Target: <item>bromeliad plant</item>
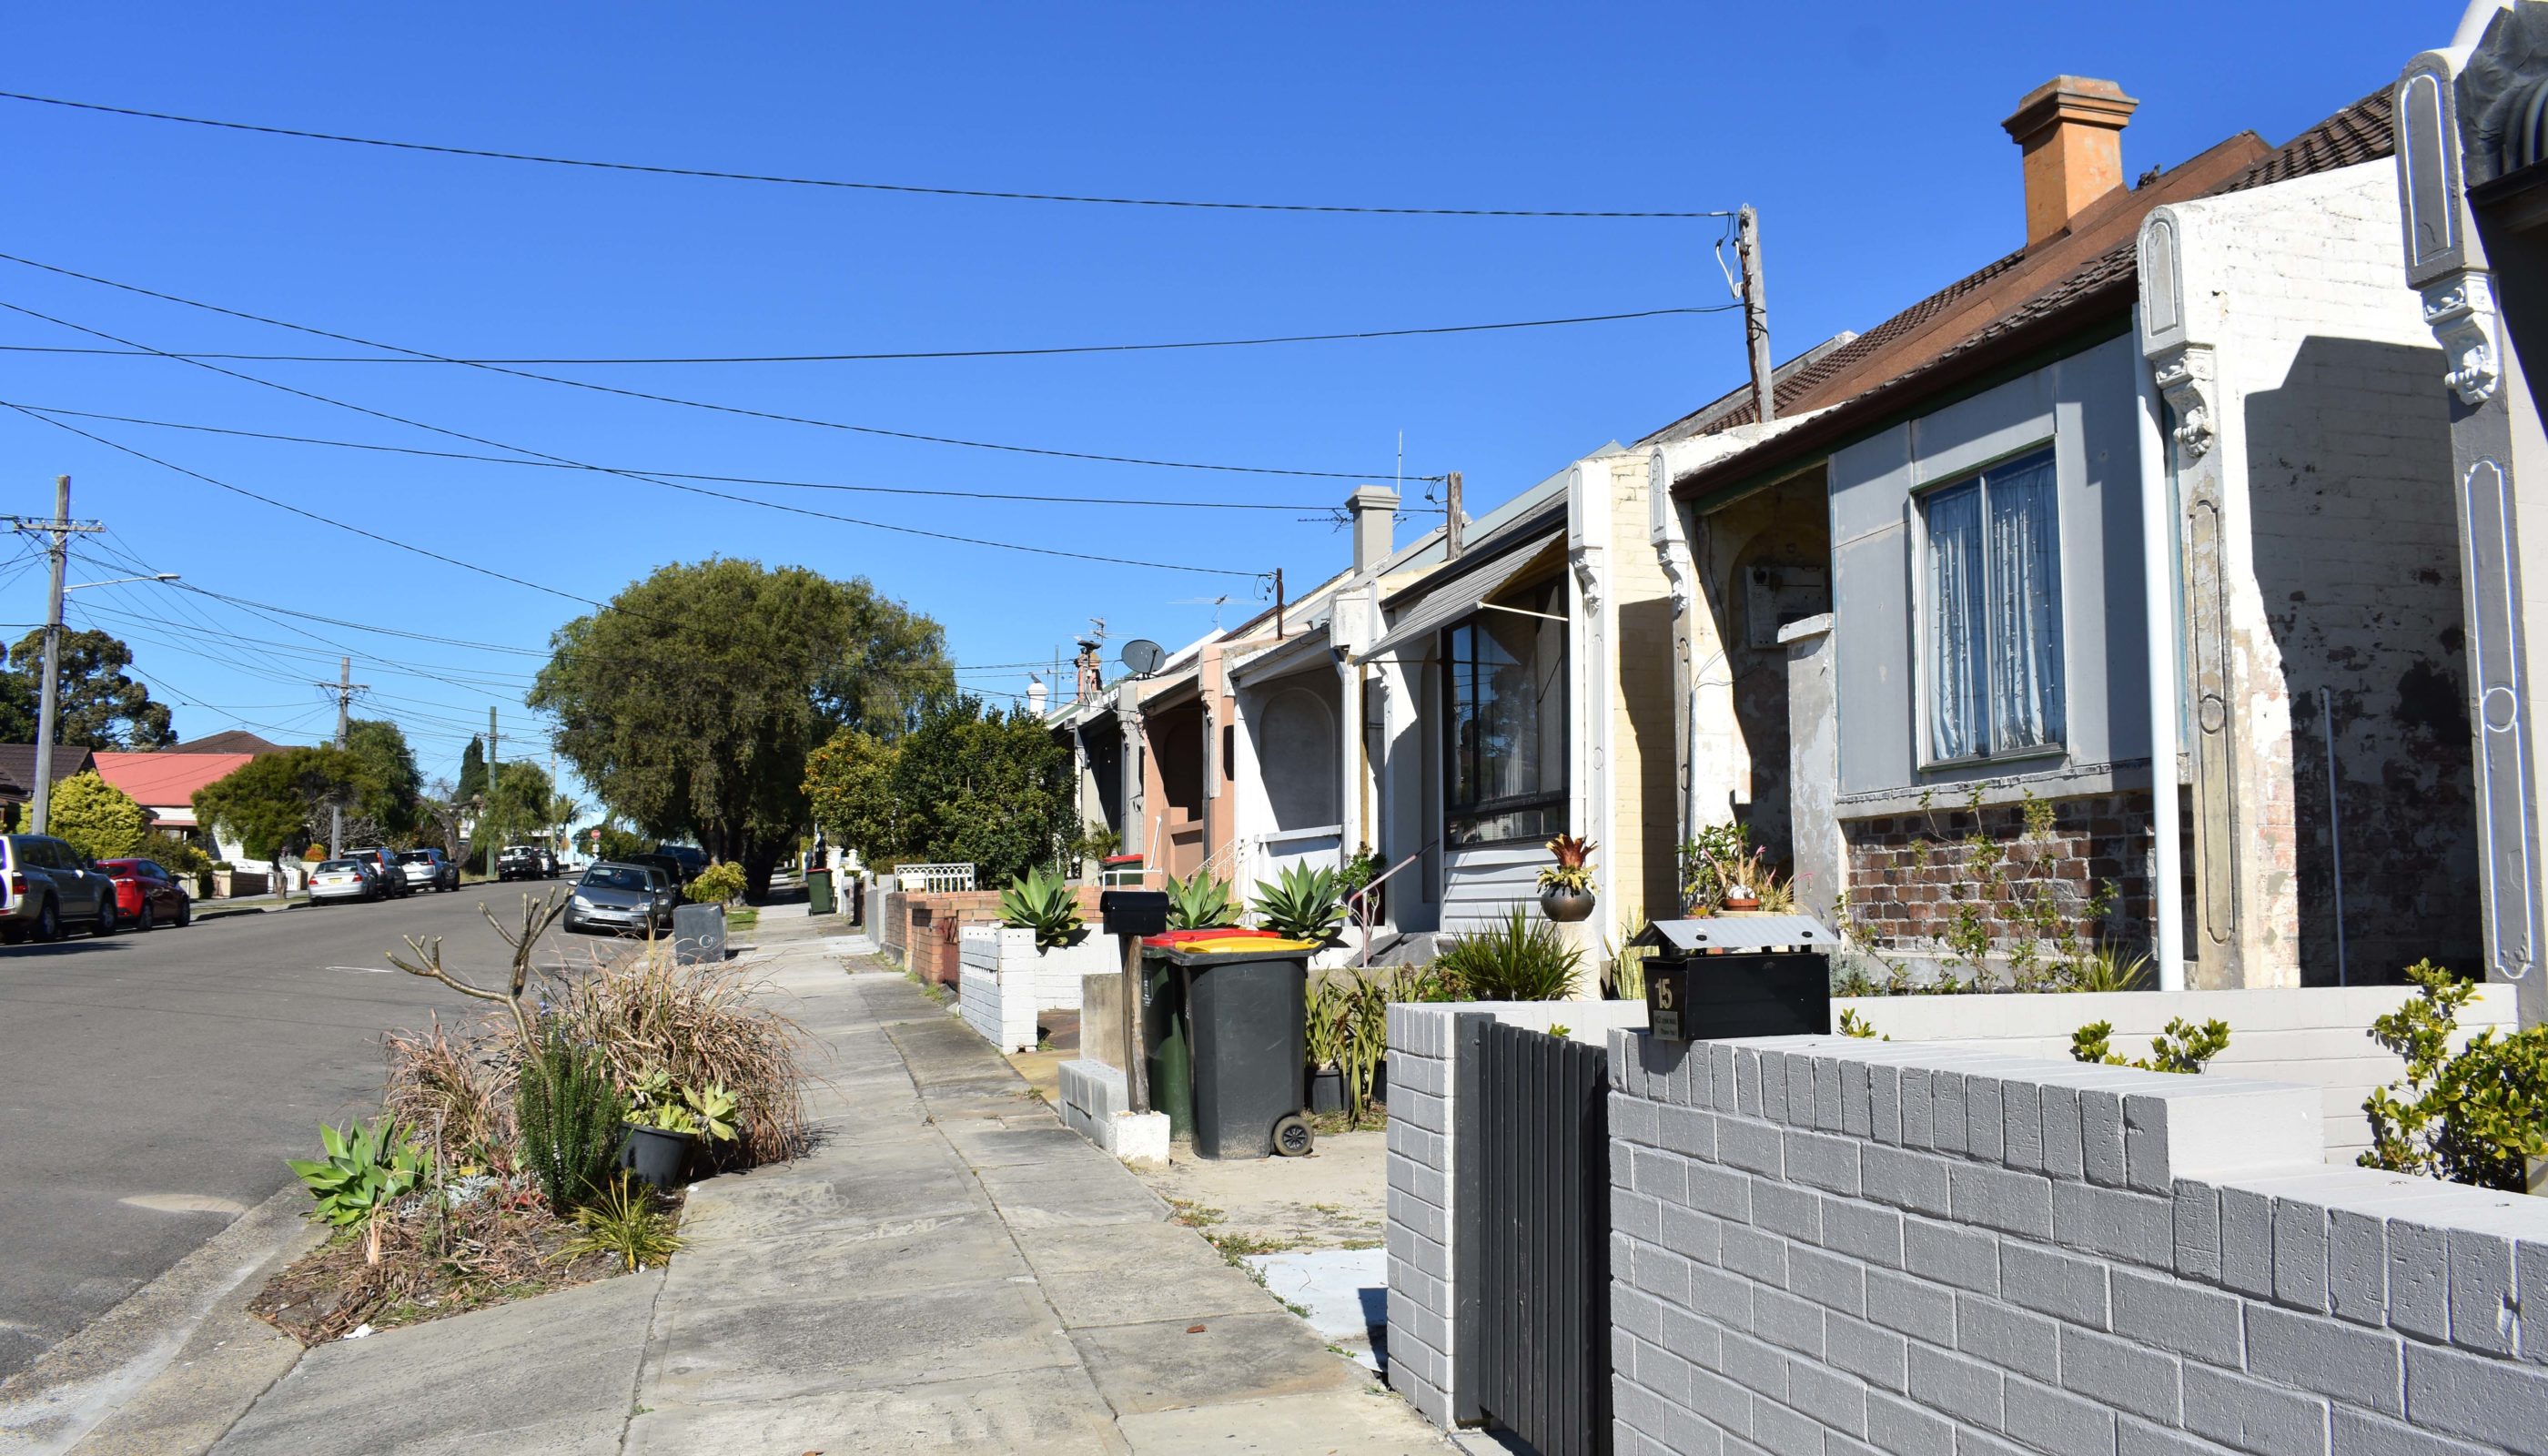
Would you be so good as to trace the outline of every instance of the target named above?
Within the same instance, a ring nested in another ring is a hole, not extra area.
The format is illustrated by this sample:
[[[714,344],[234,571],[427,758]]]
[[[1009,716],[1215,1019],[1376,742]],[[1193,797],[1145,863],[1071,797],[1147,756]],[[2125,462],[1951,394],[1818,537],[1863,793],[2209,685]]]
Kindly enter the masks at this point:
[[[1039,868],[1017,877],[1001,895],[1000,912],[1003,925],[1034,931],[1039,950],[1051,950],[1067,944],[1084,925],[1075,889],[1059,874]]]
[[[1579,837],[1562,834],[1547,841],[1545,847],[1555,859],[1555,864],[1538,870],[1537,881],[1542,890],[1559,889],[1580,893],[1591,891],[1593,881],[1591,855],[1597,846]]]
[[[1342,926],[1344,914],[1338,876],[1334,869],[1296,862],[1272,881],[1260,881],[1254,908],[1261,925],[1291,939],[1322,943],[1333,937]]]
[[[1230,895],[1228,882],[1200,867],[1187,879],[1168,878],[1165,888],[1169,901],[1167,922],[1170,929],[1195,930],[1235,926],[1238,919],[1238,907]]]
[[[384,1116],[370,1125],[354,1124],[341,1131],[323,1123],[320,1130],[324,1160],[287,1159],[287,1165],[307,1186],[318,1205],[310,1216],[337,1228],[364,1228],[366,1263],[380,1263],[382,1228],[400,1200],[414,1192],[428,1172],[429,1160],[422,1146],[405,1135],[393,1118]]]

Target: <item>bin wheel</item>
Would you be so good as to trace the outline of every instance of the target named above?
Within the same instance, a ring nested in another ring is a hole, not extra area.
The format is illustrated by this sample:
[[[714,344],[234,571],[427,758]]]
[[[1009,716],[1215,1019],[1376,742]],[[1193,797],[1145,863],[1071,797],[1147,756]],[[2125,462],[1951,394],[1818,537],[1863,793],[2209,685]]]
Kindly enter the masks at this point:
[[[1282,1156],[1293,1157],[1306,1155],[1312,1151],[1314,1143],[1314,1134],[1309,1122],[1298,1113],[1284,1116],[1275,1125],[1273,1131],[1273,1149]]]

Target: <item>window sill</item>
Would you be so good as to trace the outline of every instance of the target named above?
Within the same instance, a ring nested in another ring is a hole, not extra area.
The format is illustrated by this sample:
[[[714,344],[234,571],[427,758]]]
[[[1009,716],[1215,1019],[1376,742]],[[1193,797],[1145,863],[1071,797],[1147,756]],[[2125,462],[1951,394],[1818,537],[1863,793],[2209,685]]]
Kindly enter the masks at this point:
[[[2048,760],[2063,760],[2069,756],[2066,745],[2053,744],[2037,748],[1992,755],[1971,756],[1954,759],[1926,761],[1919,765],[1917,772],[1921,774],[1946,773],[1977,769],[1985,770],[2009,766],[2038,764]]]

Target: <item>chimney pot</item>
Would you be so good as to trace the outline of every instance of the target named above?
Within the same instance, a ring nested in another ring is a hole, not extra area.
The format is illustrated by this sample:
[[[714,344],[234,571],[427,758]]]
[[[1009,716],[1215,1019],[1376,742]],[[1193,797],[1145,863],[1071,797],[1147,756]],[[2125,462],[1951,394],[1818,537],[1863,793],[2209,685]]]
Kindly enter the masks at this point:
[[[1358,574],[1371,572],[1385,562],[1394,550],[1394,518],[1402,498],[1389,488],[1374,485],[1359,487],[1348,498],[1346,503],[1352,526],[1354,571]]]
[[[2027,244],[2030,248],[2063,232],[2082,212],[2123,184],[2120,134],[2139,104],[2113,81],[2061,75],[2031,91],[2002,125],[2023,151]]]

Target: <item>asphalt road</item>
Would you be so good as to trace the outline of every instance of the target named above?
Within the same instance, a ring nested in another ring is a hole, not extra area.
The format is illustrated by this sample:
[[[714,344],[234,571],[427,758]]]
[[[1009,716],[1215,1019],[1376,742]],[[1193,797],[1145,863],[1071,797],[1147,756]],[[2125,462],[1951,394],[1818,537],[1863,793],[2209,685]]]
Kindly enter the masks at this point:
[[[0,1378],[20,1370],[225,1228],[239,1213],[293,1180],[282,1158],[318,1156],[317,1124],[370,1115],[382,1080],[381,1033],[484,1009],[451,990],[388,967],[403,935],[445,936],[445,965],[483,985],[500,982],[506,948],[477,913],[481,901],[500,913],[553,884],[489,885],[396,901],[235,917],[99,941],[76,934],[56,944],[0,948]]]

